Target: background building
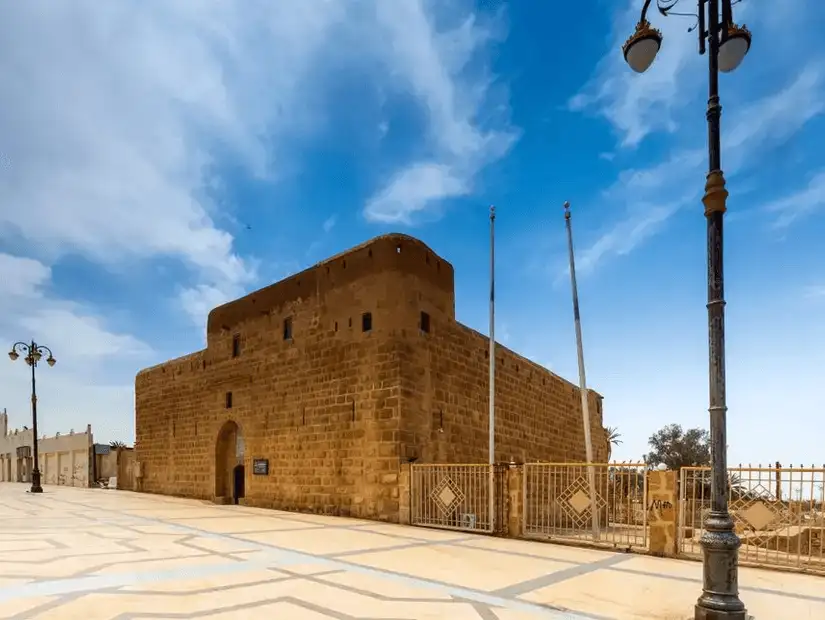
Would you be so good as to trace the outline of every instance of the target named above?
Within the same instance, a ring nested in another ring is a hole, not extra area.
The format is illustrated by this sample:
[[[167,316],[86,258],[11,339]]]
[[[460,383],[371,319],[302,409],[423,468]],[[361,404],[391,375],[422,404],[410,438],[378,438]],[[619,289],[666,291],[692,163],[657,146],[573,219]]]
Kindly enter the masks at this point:
[[[91,426],[87,425],[85,432],[76,433],[72,430],[67,434],[58,434],[52,437],[41,437],[38,442],[41,483],[45,485],[61,485],[87,487],[91,478],[91,449],[93,442]],[[10,430],[8,414],[5,410],[0,415],[0,482],[31,482],[31,473],[33,469],[33,430],[26,428]]]
[[[207,349],[140,372],[136,379],[136,475],[139,490],[227,502],[239,497],[244,504],[395,520],[398,513],[398,472],[402,461],[487,463],[488,429],[488,339],[455,320],[454,268],[417,239],[402,235],[385,235],[329,259],[301,273],[213,310],[207,321]],[[583,461],[585,456],[579,388],[503,347],[498,347],[496,393],[496,460]],[[601,396],[590,392],[592,424],[597,461],[606,459],[607,443],[602,428]]]

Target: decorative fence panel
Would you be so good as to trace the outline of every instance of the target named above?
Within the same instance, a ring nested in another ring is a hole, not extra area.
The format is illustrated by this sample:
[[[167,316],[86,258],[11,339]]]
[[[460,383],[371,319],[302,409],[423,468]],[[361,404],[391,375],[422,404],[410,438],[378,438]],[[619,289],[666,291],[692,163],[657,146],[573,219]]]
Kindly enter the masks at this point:
[[[744,565],[788,567],[807,572],[825,572],[825,553],[822,548],[825,534],[825,468],[783,468],[778,464],[774,467],[745,467],[729,468],[729,509],[736,526],[736,532],[742,542],[739,552],[739,562]],[[702,557],[699,541],[703,531],[703,520],[711,508],[710,493],[710,469],[705,467],[691,467],[680,470],[680,506],[679,549],[686,556]]]
[[[413,464],[411,468],[411,523],[414,525],[483,533],[496,533],[506,531],[508,510],[507,505],[509,494],[507,466],[468,464]]]
[[[591,543],[617,548],[648,548],[647,500],[647,466],[643,463],[607,464],[529,463],[524,465],[523,533],[525,537]],[[590,467],[592,470],[595,501],[591,501]]]

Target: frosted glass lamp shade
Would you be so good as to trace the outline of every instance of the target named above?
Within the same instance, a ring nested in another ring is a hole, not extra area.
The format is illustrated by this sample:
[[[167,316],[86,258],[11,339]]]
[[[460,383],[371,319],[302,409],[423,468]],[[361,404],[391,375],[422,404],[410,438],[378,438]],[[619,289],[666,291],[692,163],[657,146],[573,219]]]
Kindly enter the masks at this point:
[[[636,30],[623,46],[623,52],[625,60],[632,70],[638,73],[643,73],[651,66],[662,44],[662,34],[657,30],[652,28],[647,21],[638,23]]]
[[[729,27],[727,36],[723,37],[719,48],[718,59],[718,65],[721,72],[727,73],[735,70],[741,63],[747,54],[750,48],[752,39],[751,34],[746,27],[739,27],[734,24]]]

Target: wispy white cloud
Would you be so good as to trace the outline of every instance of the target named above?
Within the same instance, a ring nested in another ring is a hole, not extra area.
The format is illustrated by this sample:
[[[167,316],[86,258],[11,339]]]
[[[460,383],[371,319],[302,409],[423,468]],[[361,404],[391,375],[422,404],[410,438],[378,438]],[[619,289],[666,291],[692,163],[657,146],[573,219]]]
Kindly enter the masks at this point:
[[[324,233],[330,233],[335,226],[338,218],[334,215],[332,215],[323,222],[322,227]]]
[[[5,6],[0,24],[0,39],[10,52],[0,54],[0,97],[4,102],[0,131],[13,168],[0,175],[0,236],[23,236],[46,261],[77,251],[97,262],[111,264],[130,258],[175,257],[189,265],[203,285],[234,293],[255,280],[254,266],[234,251],[232,236],[214,223],[215,206],[210,199],[214,146],[220,143],[257,175],[270,173],[271,163],[263,137],[281,136],[303,117],[293,97],[309,63],[344,8],[320,0],[297,3],[195,3],[125,2],[105,6],[87,0],[60,6],[38,1]]]
[[[499,129],[482,128],[478,123],[479,114],[485,102],[490,80],[488,75],[468,75],[467,67],[478,51],[491,41],[495,34],[489,25],[480,24],[471,13],[458,17],[453,14],[447,23],[455,24],[451,29],[441,30],[436,27],[437,20],[426,12],[425,7],[434,5],[416,0],[398,0],[392,3],[377,3],[378,19],[390,33],[391,46],[386,50],[387,57],[400,71],[401,82],[428,111],[430,156],[411,162],[408,167],[396,173],[366,204],[363,215],[370,221],[410,223],[417,214],[439,206],[442,200],[471,193],[475,175],[487,164],[500,158],[509,151],[517,136],[503,118]]]
[[[131,438],[133,397],[131,376],[123,383],[113,382],[108,377],[111,365],[144,363],[153,358],[153,351],[147,344],[128,334],[111,330],[104,319],[94,309],[56,296],[50,292],[51,270],[47,265],[32,259],[0,253],[0,296],[3,300],[3,311],[0,315],[0,346],[9,347],[16,341],[28,342],[32,338],[51,349],[59,363],[52,368],[44,365],[40,377],[38,394],[41,407],[40,427],[44,433],[64,432],[91,422],[101,437],[116,439]],[[6,367],[0,374],[0,393],[16,427],[29,423],[29,370],[20,363],[12,366],[6,359]]]
[[[588,246],[577,256],[576,262],[577,274],[587,275],[593,272],[599,263],[608,256],[622,256],[627,255],[648,238],[661,231],[667,220],[687,201],[682,200],[670,204],[660,205],[639,205],[634,209],[635,215],[629,216],[613,226],[606,232],[599,236],[595,242]],[[564,266],[564,270],[558,277],[567,277],[568,268]]]
[[[8,336],[13,329],[18,329],[22,335],[39,334],[53,342],[57,348],[88,359],[92,363],[101,358],[118,355],[148,355],[152,349],[130,335],[114,333],[106,329],[101,318],[80,304],[54,296],[49,290],[53,273],[48,266],[36,260],[0,252],[0,272],[5,275],[0,281],[0,296],[3,300],[4,311],[0,317],[0,326]]]
[[[365,208],[365,214],[368,220],[390,223],[409,223],[412,217],[432,207],[432,203],[448,198],[463,196],[471,192],[467,178],[449,165],[436,163],[418,163],[402,170],[392,177],[387,185],[369,201]]]
[[[752,165],[773,147],[783,143],[796,134],[811,120],[825,112],[825,62],[818,58],[804,66],[790,83],[784,85],[775,92],[755,101],[738,112],[729,129],[723,133],[724,166],[730,177],[742,168]]]
[[[765,206],[764,210],[774,215],[773,228],[782,229],[786,228],[795,222],[811,215],[818,210],[825,208],[825,171],[820,171],[811,178],[806,187],[792,194],[773,201]]]
[[[639,75],[629,70],[622,57],[621,46],[633,31],[640,15],[641,2],[631,0],[614,14],[612,43],[587,83],[569,101],[569,109],[595,114],[606,118],[615,129],[621,147],[634,148],[647,136],[655,131],[675,132],[679,127],[675,112],[684,102],[683,93],[695,92],[703,75],[699,66],[694,61],[696,42],[695,37],[685,36],[685,22],[678,19],[659,19],[654,26],[661,30],[664,38],[663,46],[653,65],[646,73]],[[655,20],[654,11],[648,17]]]
[[[582,251],[576,267],[585,275],[595,269],[599,262],[609,257],[629,254],[644,241],[664,228],[668,219],[682,208],[701,199],[708,152],[704,148],[675,149],[667,160],[649,167],[623,171],[616,182],[598,200],[624,208],[624,216],[615,221]],[[738,176],[754,167],[775,148],[794,136],[810,121],[825,112],[825,73],[820,62],[815,61],[805,67],[786,85],[746,107],[723,127],[723,164],[730,189],[734,188]],[[789,217],[797,217],[818,207],[822,189],[820,180],[814,179],[809,187],[797,197],[785,199],[767,208],[777,211],[795,199],[800,200],[793,209],[788,208],[781,221],[790,223]],[[559,274],[565,274],[566,267],[560,267]],[[674,197],[674,188],[679,189]]]
[[[256,262],[236,251],[233,236],[217,222],[229,220],[212,197],[222,183],[214,176],[221,163],[214,154],[228,154],[251,174],[276,180],[283,152],[297,140],[306,140],[324,128],[324,80],[329,67],[345,65],[368,69],[381,88],[408,91],[428,110],[430,158],[394,173],[365,210],[369,218],[395,222],[455,192],[456,184],[466,191],[479,167],[507,151],[513,134],[476,127],[490,80],[488,74],[468,71],[468,63],[497,36],[496,25],[477,22],[469,2],[440,8],[425,0],[362,3],[351,0],[292,0],[284,2],[121,2],[104,6],[89,0],[62,7],[36,0],[2,7],[0,40],[9,53],[0,54],[3,152],[11,165],[0,168],[0,239],[25,237],[40,259],[51,262],[68,253],[79,253],[103,265],[162,256],[182,260],[192,271],[191,290],[182,291],[181,301],[195,318],[213,300],[234,296],[257,281]],[[405,195],[411,178],[430,184]],[[421,169],[450,171],[421,176]]]
[[[570,109],[603,117],[611,123],[617,135],[620,147],[635,148],[649,135],[659,132],[675,134],[681,129],[685,107],[696,105],[697,95],[705,90],[708,66],[697,57],[697,33],[685,34],[686,26],[691,24],[692,18],[674,15],[665,18],[652,8],[647,17],[663,34],[663,45],[649,71],[639,75],[629,70],[623,59],[621,46],[633,31],[640,15],[641,1],[630,0],[614,13],[612,43],[587,82],[569,101]],[[772,60],[791,64],[810,51],[810,38],[807,34],[817,30],[801,28],[803,18],[811,24],[822,23],[825,12],[813,0],[797,0],[792,3],[772,3],[744,2],[735,6],[735,18],[756,27],[756,40],[771,40]],[[799,33],[794,37],[779,36],[791,30]],[[775,101],[773,105],[782,106],[785,102]]]

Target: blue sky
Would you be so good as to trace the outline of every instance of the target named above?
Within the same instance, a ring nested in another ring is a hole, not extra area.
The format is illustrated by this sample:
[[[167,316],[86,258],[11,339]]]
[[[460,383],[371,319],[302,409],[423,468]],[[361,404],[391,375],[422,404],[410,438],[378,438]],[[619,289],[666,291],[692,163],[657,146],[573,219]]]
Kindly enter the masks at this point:
[[[488,204],[497,205],[497,334],[503,343],[575,381],[576,358],[561,204],[572,201],[588,383],[605,396],[605,422],[624,434],[617,458],[640,459],[650,434],[667,423],[707,425],[707,356],[704,219],[700,199],[706,167],[707,58],[698,56],[690,18],[650,16],[666,39],[651,71],[636,76],[623,63],[620,47],[637,21],[642,0],[599,0],[583,3],[380,0],[65,2],[33,1],[0,5],[0,275],[0,338],[6,342],[33,337],[52,347],[59,364],[39,371],[41,426],[47,434],[92,425],[99,440],[133,439],[133,380],[137,369],[202,347],[208,309],[378,234],[397,230],[419,237],[455,265],[459,320],[487,332]],[[825,48],[821,39],[825,10],[813,0],[743,0],[735,16],[754,32],[754,48],[736,73],[722,76],[724,167],[730,192],[726,253],[730,461],[823,462],[820,422],[825,400],[818,384],[825,370]],[[29,424],[27,367],[8,363],[0,374],[0,407],[7,407],[16,426]]]

